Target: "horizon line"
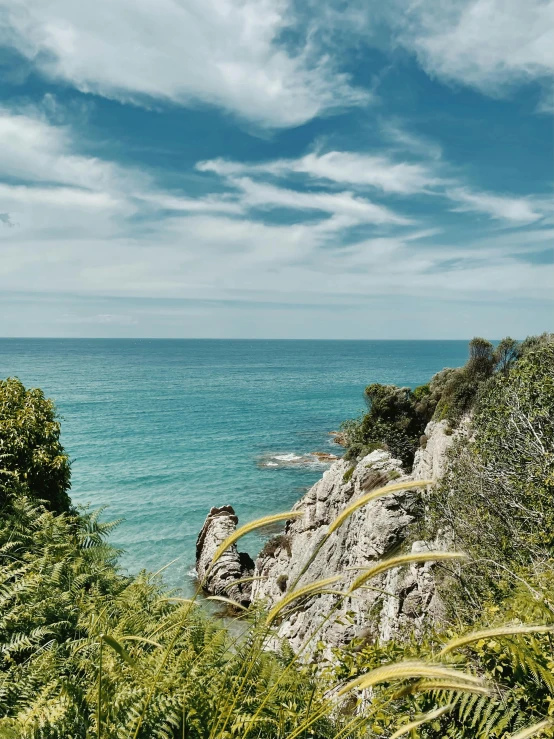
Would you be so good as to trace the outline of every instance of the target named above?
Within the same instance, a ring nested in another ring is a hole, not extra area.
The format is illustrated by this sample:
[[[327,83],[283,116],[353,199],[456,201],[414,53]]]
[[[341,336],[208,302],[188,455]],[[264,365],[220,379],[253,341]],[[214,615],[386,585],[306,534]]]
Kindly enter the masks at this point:
[[[298,338],[289,337],[285,338],[266,337],[148,337],[118,336],[114,337],[106,336],[95,336],[91,337],[83,336],[74,337],[62,336],[0,336],[0,341],[11,341],[20,340],[37,341],[41,340],[48,341],[222,341],[281,341],[298,342],[302,341],[339,342],[392,342],[396,341],[409,342],[443,342],[447,341],[468,342],[475,338],[439,338],[435,339],[425,338],[325,338],[306,337]],[[487,339],[493,342],[501,339]]]

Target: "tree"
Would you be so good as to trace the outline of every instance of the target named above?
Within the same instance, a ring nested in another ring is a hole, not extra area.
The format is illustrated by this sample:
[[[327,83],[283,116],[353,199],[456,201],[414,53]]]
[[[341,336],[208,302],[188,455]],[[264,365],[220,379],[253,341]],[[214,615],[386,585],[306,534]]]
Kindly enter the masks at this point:
[[[518,342],[510,337],[503,338],[494,351],[493,358],[495,370],[506,374],[518,358],[519,350],[519,342]]]
[[[480,337],[475,337],[470,341],[469,348],[469,359],[466,365],[466,370],[468,374],[474,377],[479,375],[487,377],[492,374],[494,366],[494,348],[492,343],[487,340]]]
[[[41,501],[53,511],[62,512],[70,509],[70,500],[68,493],[70,486],[70,461],[60,442],[60,427],[53,402],[45,398],[40,389],[26,389],[18,378],[9,378],[0,382],[0,481],[5,492],[23,486],[26,492],[34,498]]]

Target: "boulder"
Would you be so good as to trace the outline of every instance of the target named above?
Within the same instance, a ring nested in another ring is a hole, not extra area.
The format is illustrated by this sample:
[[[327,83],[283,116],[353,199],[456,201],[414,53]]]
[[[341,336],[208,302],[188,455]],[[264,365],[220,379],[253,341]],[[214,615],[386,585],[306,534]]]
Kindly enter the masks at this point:
[[[237,582],[254,575],[254,563],[247,553],[239,552],[235,544],[228,548],[212,567],[212,562],[215,552],[221,543],[235,532],[238,519],[232,506],[225,505],[220,507],[212,507],[205,521],[196,543],[196,570],[198,579],[207,593],[229,598],[242,605],[249,605],[251,597],[251,582]]]

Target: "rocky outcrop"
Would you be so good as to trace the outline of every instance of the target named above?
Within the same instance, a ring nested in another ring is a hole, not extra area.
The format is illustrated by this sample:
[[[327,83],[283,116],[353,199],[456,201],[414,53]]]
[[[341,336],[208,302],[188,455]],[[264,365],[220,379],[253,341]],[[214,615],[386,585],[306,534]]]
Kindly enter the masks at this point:
[[[412,475],[414,479],[424,480],[425,479],[436,480],[440,478],[444,472],[447,459],[447,451],[453,441],[454,437],[449,420],[443,420],[438,422],[432,421],[427,425],[420,449],[416,451]]]
[[[395,568],[387,573],[383,589],[392,595],[385,596],[379,620],[379,636],[382,641],[386,641],[407,631],[421,632],[425,624],[439,621],[444,613],[442,602],[437,591],[434,573],[435,566],[432,562],[416,563],[404,568]],[[415,480],[438,480],[445,471],[447,460],[447,452],[460,430],[454,434],[447,419],[439,422],[432,421],[427,425],[422,445],[416,453],[411,477]],[[411,544],[410,551],[416,553],[449,548],[444,541],[416,541]],[[425,491],[422,495],[424,507]]]
[[[383,450],[373,451],[355,464],[342,459],[337,460],[293,508],[303,516],[287,523],[282,533],[265,546],[255,563],[255,580],[251,586],[236,585],[241,591],[233,591],[232,581],[246,576],[240,555],[234,547],[222,558],[208,575],[207,588],[242,601],[249,599],[271,607],[293,589],[335,575],[342,575],[332,590],[346,592],[356,576],[380,560],[402,551],[417,552],[439,548],[436,542],[413,541],[412,525],[424,511],[425,495],[411,484],[416,480],[437,478],[443,473],[446,452],[453,439],[448,422],[429,423],[422,448],[417,452],[412,475],[405,474],[399,461]],[[386,640],[405,631],[417,632],[440,617],[442,608],[436,589],[432,563],[415,563],[410,566],[385,572],[348,597],[329,592],[298,601],[279,626],[279,635],[288,639],[293,649],[299,649],[317,630],[317,638],[312,642],[323,641],[329,655],[331,648],[358,638]],[[215,548],[236,527],[236,517],[230,505],[220,509],[212,509],[199,538],[197,554],[197,572],[206,571]],[[329,527],[346,506],[373,489],[396,483],[405,483],[402,489],[373,501],[355,511],[331,536],[324,540]]]
[[[400,546],[406,537],[409,525],[416,520],[419,495],[410,489],[411,479],[403,475],[400,463],[384,451],[375,451],[365,457],[352,469],[351,463],[341,460],[335,463],[299,502],[294,509],[304,512],[303,517],[288,524],[280,540],[284,543],[269,556],[259,557],[256,563],[256,575],[262,578],[254,583],[252,598],[256,601],[264,600],[270,607],[293,587],[298,587],[337,574],[344,576],[334,589],[346,590],[360,571],[388,555]],[[362,590],[347,599],[333,594],[319,595],[299,605],[283,622],[280,628],[280,635],[287,638],[293,648],[298,648],[329,615],[334,614],[321,627],[318,638],[331,647],[351,640],[362,630],[377,625],[370,615],[375,607],[381,609],[382,593],[375,590]],[[393,477],[395,482],[406,480],[406,489],[377,500],[357,510],[321,547],[303,574],[302,570],[317,549],[329,526],[346,505],[373,489],[387,484]],[[371,584],[377,588],[383,587],[384,576]]]
[[[439,548],[435,542],[409,541],[412,525],[423,512],[424,504],[421,491],[409,488],[413,480],[436,479],[443,473],[446,451],[452,442],[449,424],[445,421],[429,424],[426,430],[426,446],[417,453],[413,473],[407,476],[403,471],[400,462],[384,451],[373,451],[354,466],[343,460],[337,461],[294,507],[304,512],[303,517],[288,524],[275,547],[269,547],[270,556],[259,556],[256,562],[256,576],[263,578],[254,583],[251,598],[255,601],[264,600],[270,607],[294,587],[337,574],[344,576],[336,588],[344,592],[363,569],[402,550],[415,552]],[[295,649],[299,647],[318,628],[318,639],[330,647],[358,638],[386,640],[405,631],[419,631],[442,615],[442,606],[435,587],[432,563],[415,563],[408,567],[393,569],[368,583],[371,589],[359,590],[350,599],[331,594],[319,595],[301,604],[280,625],[280,635],[287,638]],[[318,546],[329,525],[346,506],[371,489],[404,481],[406,488],[376,500],[356,511],[323,545],[300,578],[298,576]]]
[[[254,572],[254,563],[248,554],[238,551],[236,545],[229,547],[212,567],[211,565],[215,552],[221,543],[235,532],[238,519],[232,506],[226,505],[211,508],[196,542],[196,570],[198,579],[205,590],[211,594],[226,597],[243,605],[249,605],[251,598],[251,582],[236,582],[252,576]]]

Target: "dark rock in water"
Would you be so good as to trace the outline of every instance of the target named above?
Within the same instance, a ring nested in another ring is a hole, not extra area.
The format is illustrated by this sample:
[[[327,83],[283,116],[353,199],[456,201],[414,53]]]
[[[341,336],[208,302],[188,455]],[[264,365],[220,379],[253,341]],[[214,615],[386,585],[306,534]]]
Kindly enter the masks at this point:
[[[235,532],[238,519],[232,506],[212,507],[198,537],[196,545],[196,570],[198,578],[206,592],[215,595],[226,597],[245,606],[249,605],[251,597],[251,582],[242,583],[237,581],[253,576],[254,570],[254,562],[247,553],[239,552],[235,544],[228,548],[217,561],[214,566],[210,568],[215,552],[221,543]]]
[[[324,452],[311,452],[312,456],[316,458],[320,462],[334,462],[339,458],[335,455],[330,453]]]
[[[347,439],[346,435],[342,432],[333,431],[328,434],[333,437],[333,442],[338,445],[345,447],[347,446]]]

